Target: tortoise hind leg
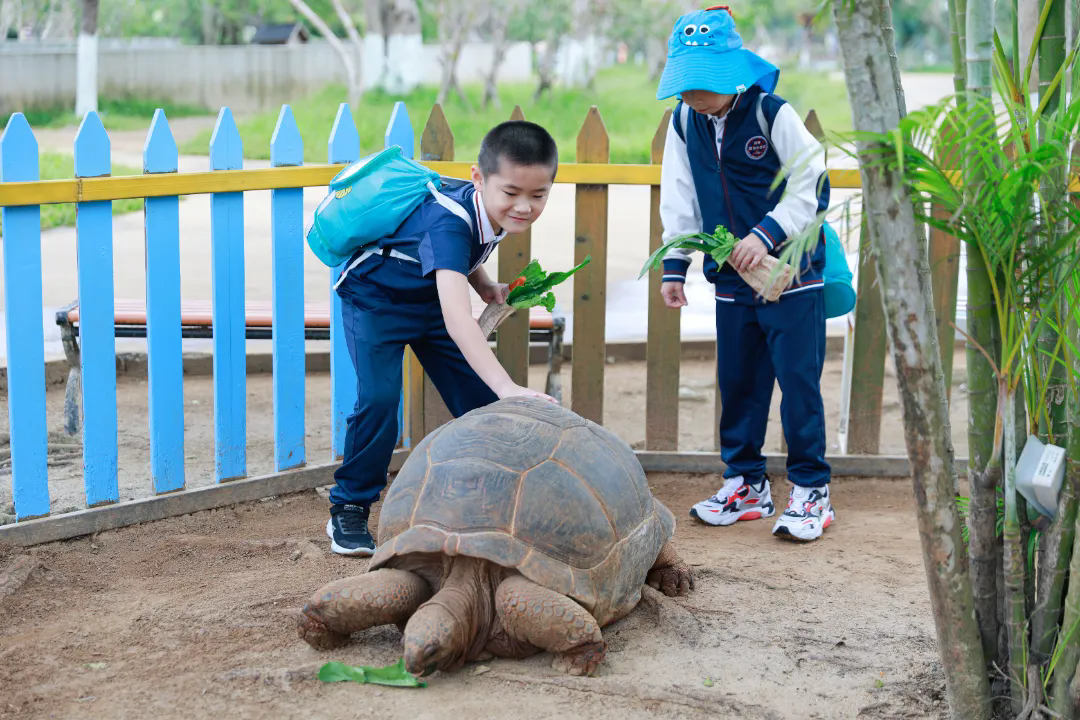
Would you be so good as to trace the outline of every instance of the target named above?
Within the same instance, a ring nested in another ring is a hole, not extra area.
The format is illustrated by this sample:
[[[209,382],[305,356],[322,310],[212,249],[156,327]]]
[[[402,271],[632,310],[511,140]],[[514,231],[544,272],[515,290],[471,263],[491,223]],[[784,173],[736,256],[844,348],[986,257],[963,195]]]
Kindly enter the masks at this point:
[[[661,591],[668,596],[686,595],[696,586],[691,568],[684,562],[675,549],[673,542],[669,541],[661,550],[647,576],[646,583],[653,588]]]
[[[552,667],[575,675],[590,675],[603,660],[607,651],[599,624],[589,612],[568,597],[536,584],[521,576],[512,576],[502,581],[495,594],[496,608],[506,632],[514,639],[556,654]]]
[[[380,569],[375,571],[331,582],[319,589],[304,606],[297,619],[297,635],[316,649],[325,650],[339,647],[347,643],[351,633],[380,625],[395,624],[402,626],[418,607],[432,595],[426,582],[413,573],[394,569]]]

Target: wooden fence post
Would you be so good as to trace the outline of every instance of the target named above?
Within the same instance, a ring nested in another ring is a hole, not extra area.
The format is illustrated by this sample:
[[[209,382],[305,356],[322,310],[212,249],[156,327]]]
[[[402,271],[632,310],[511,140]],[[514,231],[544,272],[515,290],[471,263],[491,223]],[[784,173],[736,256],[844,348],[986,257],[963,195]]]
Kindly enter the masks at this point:
[[[825,141],[825,135],[815,110],[811,109],[808,113],[804,121],[804,126],[820,143]],[[781,427],[780,440],[780,453],[787,453],[786,437]],[[826,161],[827,159],[827,149],[825,149]]]
[[[78,203],[76,213],[77,263],[80,336],[79,351],[83,415],[82,421],[84,481],[88,508],[118,501],[118,418],[114,313],[114,285],[112,201]],[[111,174],[111,144],[97,112],[88,112],[81,124],[75,139],[74,169],[76,177],[105,177]]]
[[[679,387],[681,352],[681,310],[667,308],[660,293],[664,273],[651,271],[649,277],[646,395],[646,450],[677,451],[679,418]],[[660,198],[660,187],[651,187],[650,211],[650,255],[662,245],[663,227],[659,212]],[[671,113],[666,110],[652,142],[651,164],[661,164]]]
[[[853,355],[857,360],[852,369],[852,390],[849,409],[849,452],[856,454],[875,454],[879,452],[886,344],[885,318],[872,248],[868,234],[866,215],[864,208],[860,232],[859,267]]]
[[[591,256],[590,264],[575,275],[574,289],[571,409],[576,413],[597,423],[603,424],[603,402],[606,355],[606,292],[607,270],[608,192],[607,185],[579,185],[576,190],[575,247],[575,265],[583,262],[586,256]],[[577,139],[577,163],[607,163],[609,159],[609,139],[599,111],[594,105],[588,113]]]
[[[303,275],[296,270],[303,267],[305,242],[303,235],[303,188],[279,188],[271,191],[272,215],[272,306],[275,460],[275,468],[279,472],[305,465],[305,389],[306,364]],[[303,142],[290,107],[283,105],[271,142],[271,165],[275,167],[303,165]]]
[[[520,386],[528,387],[529,351],[529,314],[526,310],[513,314],[501,325],[496,334],[496,355],[513,381]],[[531,227],[522,233],[509,235],[500,242],[498,250],[498,281],[507,283],[512,282],[531,260]],[[525,120],[521,106],[516,106],[511,116],[510,120]]]
[[[3,269],[8,365],[7,386],[13,495],[16,518],[20,520],[48,515],[50,511],[48,480],[44,340],[41,310],[43,297],[40,206],[3,207],[0,213],[3,223]],[[26,182],[39,180],[38,144],[22,112],[11,115],[0,141],[0,182]]]
[[[185,484],[184,426],[181,318],[181,305],[178,196],[146,198],[145,208],[146,324],[147,328],[149,429],[153,491],[157,494],[182,490]],[[177,148],[163,111],[158,108],[153,118],[144,149],[144,174],[176,173],[178,168]],[[279,375],[275,371],[275,395]],[[275,211],[275,226],[280,220]],[[301,226],[297,211],[297,228]],[[275,229],[275,246],[279,237]],[[275,348],[275,363],[278,355]]]
[[[247,441],[246,406],[247,395],[244,236],[244,194],[240,192],[211,194],[211,225],[213,306],[215,455],[215,473],[218,483],[246,476]],[[242,141],[230,110],[222,107],[210,143],[210,158],[213,171],[236,170],[243,168]]]
[[[344,334],[341,299],[334,287],[348,261],[330,270],[330,299],[331,313],[330,324],[331,346],[330,361],[332,396],[331,407],[332,438],[331,460],[335,461],[343,457],[348,416],[354,411],[356,405],[358,385],[355,369],[352,364]],[[360,153],[358,133],[348,103],[341,103],[328,140],[328,163],[333,164],[349,164],[359,159]]]
[[[452,161],[454,154],[454,137],[440,104],[434,104],[421,137],[421,161]],[[423,371],[410,349],[410,368],[414,361],[419,373],[423,373],[423,405],[424,429],[422,437],[451,420],[452,416],[431,380]],[[419,441],[420,437],[413,437],[412,442],[414,446]]]

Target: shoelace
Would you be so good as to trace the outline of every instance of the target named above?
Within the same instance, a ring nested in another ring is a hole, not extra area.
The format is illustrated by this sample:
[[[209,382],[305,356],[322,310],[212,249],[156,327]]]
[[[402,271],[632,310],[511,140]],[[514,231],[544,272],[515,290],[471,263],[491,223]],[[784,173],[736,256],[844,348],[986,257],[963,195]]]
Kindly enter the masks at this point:
[[[709,501],[722,505],[726,504],[735,493],[744,484],[741,482],[729,485],[725,484]]]
[[[339,515],[341,528],[346,533],[368,533],[367,514],[361,511],[356,511],[344,510]]]

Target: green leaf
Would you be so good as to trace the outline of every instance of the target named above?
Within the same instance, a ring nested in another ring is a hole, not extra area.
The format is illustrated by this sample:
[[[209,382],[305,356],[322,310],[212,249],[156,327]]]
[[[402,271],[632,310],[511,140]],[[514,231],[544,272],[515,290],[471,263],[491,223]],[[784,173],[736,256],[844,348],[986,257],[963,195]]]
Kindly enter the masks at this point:
[[[535,259],[529,263],[522,275],[526,280],[524,284],[515,288],[508,295],[507,302],[517,309],[526,309],[538,305],[542,305],[550,312],[554,311],[555,297],[550,289],[563,282],[591,261],[591,254],[580,264],[568,271],[546,274]]]
[[[690,234],[677,237],[666,243],[649,256],[639,275],[638,279],[642,278],[651,269],[659,269],[662,265],[663,258],[671,249],[678,248],[697,250],[710,255],[721,265],[725,262],[738,241],[727,229],[718,225],[713,234],[701,233]]]
[[[714,686],[714,682],[712,678],[707,676],[703,682],[704,687],[712,687]]]
[[[340,662],[328,662],[319,670],[318,677],[322,682],[341,682],[350,681],[365,684],[374,684],[401,687],[427,687],[426,683],[420,681],[405,670],[404,660],[402,657],[396,664],[380,668],[365,666],[353,667]]]

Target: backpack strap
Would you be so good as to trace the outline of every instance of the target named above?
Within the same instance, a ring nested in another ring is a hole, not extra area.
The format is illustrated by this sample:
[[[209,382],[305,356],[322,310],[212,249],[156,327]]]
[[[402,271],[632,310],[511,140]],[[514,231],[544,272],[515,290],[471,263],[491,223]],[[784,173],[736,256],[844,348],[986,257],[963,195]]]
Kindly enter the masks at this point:
[[[685,143],[685,130],[689,117],[689,108],[684,102],[680,100],[677,107],[677,111],[673,117],[673,125],[676,132],[680,139]]]
[[[755,112],[759,128],[766,139],[771,145],[770,125],[765,116],[762,104],[765,96],[770,94],[763,91],[757,95],[755,103]]]
[[[428,189],[438,204],[465,221],[472,233],[473,230],[473,222],[470,215],[462,205],[443,194],[436,188],[433,182],[429,181],[427,184]]]

